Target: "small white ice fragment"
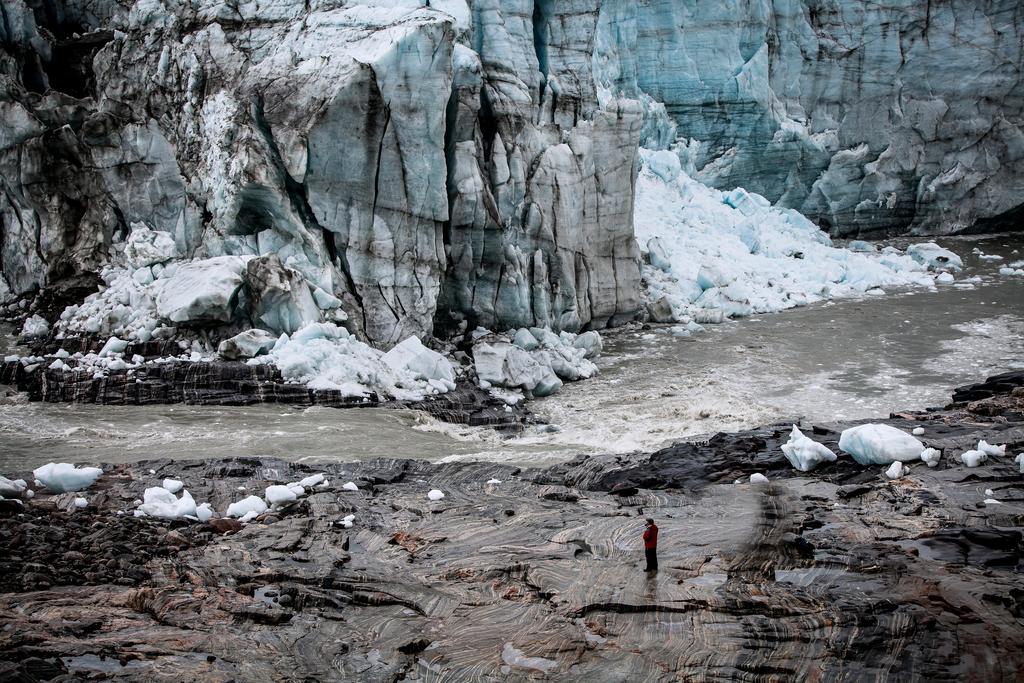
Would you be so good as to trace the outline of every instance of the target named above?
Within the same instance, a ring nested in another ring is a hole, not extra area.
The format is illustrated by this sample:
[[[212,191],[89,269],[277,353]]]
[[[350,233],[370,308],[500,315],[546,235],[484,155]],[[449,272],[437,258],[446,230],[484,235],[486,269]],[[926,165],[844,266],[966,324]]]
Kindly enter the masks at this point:
[[[923,450],[920,457],[923,462],[930,468],[932,468],[936,466],[940,460],[941,454],[937,449],[932,448],[928,448]]]
[[[86,498],[80,497],[75,497],[74,504],[75,508],[79,509],[83,509],[88,506],[88,502]]]
[[[437,489],[432,489],[427,493],[428,498],[432,501],[437,501],[444,498],[445,494],[441,491]]]
[[[984,440],[980,440],[976,450],[980,451],[987,456],[994,457],[1000,457],[1005,455],[1006,445],[993,445],[989,444]]]
[[[994,491],[991,489],[986,489],[985,491],[985,495],[989,497],[995,496],[994,495]]]
[[[1002,504],[1002,502],[993,498],[988,498],[983,501],[986,504]]]
[[[253,517],[266,511],[268,506],[264,500],[255,495],[251,495],[240,501],[230,504],[225,513],[227,517],[243,517],[254,512]]]
[[[750,475],[749,480],[750,484],[757,484],[768,483],[769,479],[764,475],[760,473],[755,473]]]
[[[297,500],[297,493],[285,485],[273,485],[266,488],[265,493],[265,499],[272,507],[279,507],[285,504]]]
[[[183,487],[183,482],[179,480],[169,479],[164,479],[162,483],[162,487],[171,493],[178,493]]]
[[[486,482],[489,485],[498,485],[502,483],[502,481],[493,477]]]
[[[324,476],[321,472],[317,474],[311,475],[299,481],[298,484],[306,488],[312,487],[317,485],[324,481]]]
[[[886,476],[890,479],[898,479],[904,475],[904,467],[902,461],[894,461],[885,472]]]
[[[357,485],[354,482],[350,481],[345,483],[342,487],[343,490],[350,491],[358,491],[359,489]]]
[[[974,468],[979,466],[987,459],[987,455],[983,451],[977,450],[969,450],[959,456],[959,460],[968,468]]]
[[[919,436],[924,434],[925,431],[923,427],[917,427],[912,430],[912,434],[915,436]]]

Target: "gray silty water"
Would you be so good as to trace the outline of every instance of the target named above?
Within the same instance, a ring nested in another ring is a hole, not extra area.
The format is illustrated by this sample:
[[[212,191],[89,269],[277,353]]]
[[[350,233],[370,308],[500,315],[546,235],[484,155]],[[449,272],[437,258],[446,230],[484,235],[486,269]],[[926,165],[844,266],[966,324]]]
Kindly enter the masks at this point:
[[[1024,242],[1019,238],[997,237],[944,243],[964,255],[967,268],[957,280],[980,275],[983,281],[970,290],[945,285],[932,292],[918,290],[825,304],[708,327],[706,332],[689,339],[673,337],[667,328],[607,334],[600,376],[565,387],[558,395],[535,402],[532,408],[561,428],[559,432],[534,431],[509,441],[488,430],[442,424],[418,412],[377,409],[340,410],[325,408],[293,409],[275,405],[240,408],[189,406],[108,407],[9,401],[0,405],[0,472],[20,470],[50,461],[113,462],[159,457],[196,458],[260,455],[316,461],[401,457],[430,459],[480,459],[533,464],[549,463],[583,453],[652,449],[679,438],[793,418],[824,420],[884,415],[893,410],[941,405],[948,400],[950,387],[1024,365],[1024,278],[1000,276],[996,271],[1003,263],[1024,258]],[[1005,256],[1005,262],[982,261],[970,253],[973,248]]]

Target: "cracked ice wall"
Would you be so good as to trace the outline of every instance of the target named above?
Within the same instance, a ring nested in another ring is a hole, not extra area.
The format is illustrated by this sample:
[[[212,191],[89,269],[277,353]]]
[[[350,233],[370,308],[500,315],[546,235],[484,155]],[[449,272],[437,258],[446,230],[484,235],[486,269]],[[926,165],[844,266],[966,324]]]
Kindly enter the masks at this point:
[[[691,142],[683,154],[693,177],[723,190],[740,186],[800,211],[837,235],[944,233],[995,227],[1019,228],[1024,185],[1024,6],[1016,0],[888,0],[870,3],[836,0],[727,0],[712,3],[659,0],[637,3],[622,1],[606,15],[602,76],[610,88],[628,95],[643,91],[664,103],[677,124],[679,136]]]

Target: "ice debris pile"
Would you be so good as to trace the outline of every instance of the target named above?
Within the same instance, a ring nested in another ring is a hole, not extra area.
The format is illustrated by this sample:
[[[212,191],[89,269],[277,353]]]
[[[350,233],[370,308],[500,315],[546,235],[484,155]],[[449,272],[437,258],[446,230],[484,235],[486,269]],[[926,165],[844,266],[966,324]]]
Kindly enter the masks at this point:
[[[90,295],[80,304],[66,307],[57,324],[57,337],[84,334],[116,336],[129,341],[145,342],[154,339],[184,338],[191,331],[213,326],[254,326],[277,334],[293,332],[309,322],[340,322],[346,319],[340,300],[324,291],[298,271],[283,263],[278,256],[226,255],[183,260],[170,233],[151,229],[143,223],[133,223],[121,251],[114,250],[110,261],[101,271],[102,284],[99,291]]]
[[[286,381],[305,384],[309,389],[338,391],[344,396],[367,397],[372,393],[400,400],[419,400],[431,395],[447,392],[455,388],[456,372],[450,361],[439,353],[425,347],[417,337],[410,337],[385,353],[357,339],[344,328],[331,323],[310,323],[290,335],[282,333],[267,354],[250,359],[247,363],[274,363]]]
[[[914,436],[889,425],[870,423],[848,428],[840,434],[839,446],[842,451],[849,454],[861,465],[888,465],[884,475],[891,479],[897,479],[909,473],[906,463],[919,460],[930,468],[937,467],[942,453],[934,448],[926,448],[915,436],[923,434],[925,430],[920,427],[913,429]],[[837,457],[831,450],[807,437],[794,425],[788,442],[782,446],[783,453],[795,469],[804,472],[810,471],[822,463],[835,461]],[[989,444],[986,440],[980,440],[975,448],[956,455],[956,459],[968,468],[978,467],[992,457],[1001,457],[1006,455],[1006,446]],[[1017,456],[1015,461],[1024,474],[1024,454]]]
[[[589,331],[578,335],[566,332],[557,334],[546,328],[532,327],[501,335],[480,331],[472,351],[480,386],[513,404],[524,397],[543,397],[557,392],[563,385],[563,381],[575,381],[591,377],[599,371],[593,360],[602,351],[602,339],[596,331]],[[493,392],[494,387],[512,391]]]
[[[1000,268],[998,272],[1003,276],[1017,276],[1024,277],[1024,260],[1019,260],[1010,263]]]
[[[965,466],[969,468],[974,468],[979,466],[985,462],[991,457],[1001,457],[1005,456],[1006,450],[1006,445],[993,445],[984,440],[980,440],[975,449],[971,449],[962,453],[957,455],[957,459]]]
[[[917,245],[904,254],[891,246],[879,250],[863,241],[854,250],[834,247],[827,234],[795,210],[775,207],[762,197],[739,188],[726,193],[706,186],[695,180],[682,167],[677,151],[653,151],[641,149],[642,168],[636,184],[635,235],[646,259],[643,275],[649,317],[656,322],[720,322],[725,318],[778,311],[833,298],[885,293],[881,287],[934,286],[938,271],[955,270],[963,265],[955,254],[933,244]]]
[[[182,519],[193,521],[205,522],[212,518],[213,510],[209,503],[197,504],[188,490],[182,490],[180,497],[175,494],[176,490],[181,490],[181,486],[172,486],[173,491],[164,486],[147,488],[144,492],[142,503],[136,507],[134,513],[135,517],[155,517],[165,519]]]
[[[274,484],[265,488],[263,497],[250,495],[229,505],[225,512],[225,517],[237,518],[244,523],[252,521],[269,510],[279,509],[288,505],[307,495],[314,488],[327,488],[330,484],[323,474],[314,474],[295,482],[284,484]]]

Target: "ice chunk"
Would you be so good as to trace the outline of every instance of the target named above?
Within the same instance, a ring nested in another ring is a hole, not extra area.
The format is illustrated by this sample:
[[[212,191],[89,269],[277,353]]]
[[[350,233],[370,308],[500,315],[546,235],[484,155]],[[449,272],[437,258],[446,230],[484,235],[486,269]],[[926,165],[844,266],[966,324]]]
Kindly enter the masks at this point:
[[[951,274],[947,272],[941,272],[936,278],[936,282],[944,284],[950,284],[955,281],[955,277]]]
[[[82,509],[87,508],[89,504],[87,499],[82,497],[76,497],[74,500],[74,507],[77,509]]]
[[[937,466],[941,456],[941,452],[936,449],[932,448],[926,448],[921,452],[920,459],[930,468]]]
[[[343,490],[350,491],[359,491],[358,486],[354,482],[350,481],[345,483],[342,487]]]
[[[920,441],[907,433],[888,425],[880,424],[865,424],[844,430],[840,437],[839,448],[851,455],[861,466],[874,464],[887,465],[895,461],[907,461],[919,459],[924,447]]]
[[[234,311],[232,306],[238,290],[242,283],[246,265],[251,256],[219,256],[214,258],[196,260],[180,264],[174,274],[167,278],[156,299],[156,310],[160,317],[171,322],[186,323],[230,322]]]
[[[26,319],[21,329],[20,336],[25,337],[41,337],[47,335],[50,328],[49,324],[45,319],[38,315],[33,315]]]
[[[959,270],[964,266],[961,258],[953,252],[943,248],[933,242],[913,244],[907,248],[907,254],[919,263],[933,270],[940,270],[946,268]]]
[[[981,440],[978,444],[976,450],[983,452],[986,456],[995,457],[1001,457],[1005,455],[1006,447],[1005,445],[994,445],[988,444],[985,440]]]
[[[180,498],[176,497],[174,493],[162,487],[152,487],[145,490],[142,504],[137,507],[136,514],[142,513],[143,515],[169,519],[177,519],[185,516],[196,517],[197,511],[195,501],[187,490],[183,491]]]
[[[532,351],[538,349],[540,346],[539,342],[529,330],[525,328],[521,328],[515,332],[512,344],[526,351]]]
[[[802,472],[809,472],[823,462],[831,462],[837,459],[835,453],[823,445],[805,436],[796,425],[793,425],[789,441],[782,446],[782,451],[794,468]]]
[[[491,485],[499,485],[503,482],[501,480],[494,478],[490,478],[486,483],[486,484]]]
[[[175,494],[182,489],[184,485],[182,481],[167,478],[162,481],[162,487],[171,493]]]
[[[235,360],[243,358],[251,358],[269,353],[279,337],[261,329],[249,329],[221,342],[218,347],[218,354],[223,358],[229,360]]]
[[[265,500],[273,507],[279,507],[287,503],[294,502],[297,498],[295,491],[284,485],[273,485],[266,488],[265,493]]]
[[[206,522],[213,517],[213,511],[211,505],[208,503],[204,503],[197,506],[195,515],[200,522]]]
[[[580,334],[575,337],[572,342],[572,347],[584,350],[584,356],[587,360],[599,356],[603,348],[603,341],[600,335],[597,331],[592,330]]]
[[[11,480],[0,475],[0,498],[20,498],[27,488],[27,483],[23,480]]]
[[[1002,502],[993,498],[986,498],[983,502],[986,504],[1002,504]]]
[[[1019,453],[1015,458],[1015,462],[1018,466],[1021,474],[1024,474],[1024,453]]]
[[[425,347],[417,337],[412,336],[395,346],[382,357],[383,362],[397,372],[407,371],[420,380],[440,380],[454,385],[455,379],[455,372],[450,362],[443,355]]]
[[[131,231],[128,236],[125,247],[125,255],[129,264],[134,268],[138,268],[170,260],[179,255],[173,236],[167,232],[152,230],[141,222],[131,223]]]
[[[427,497],[432,501],[437,501],[442,499],[446,496],[443,492],[437,489],[433,489],[428,492]]]
[[[659,237],[653,237],[647,242],[648,257],[651,265],[656,268],[664,272],[670,272],[672,264],[662,241]]]
[[[247,523],[257,518],[261,513],[254,509],[247,512],[240,517],[239,521],[243,523]]]
[[[225,514],[228,517],[236,517],[241,518],[252,513],[251,519],[258,515],[267,511],[267,503],[261,498],[254,495],[250,495],[244,499],[231,504],[228,507]]]
[[[102,473],[101,468],[89,467],[77,468],[73,465],[68,463],[49,463],[32,471],[36,480],[52,492],[59,493],[82,490],[92,485]]]
[[[902,462],[898,461],[894,461],[885,472],[885,475],[890,479],[896,479],[902,477],[904,474],[904,466]]]
[[[991,489],[986,489],[985,491],[985,495],[990,497],[994,496],[994,491]]]
[[[550,365],[545,366],[525,350],[506,342],[497,342],[492,344],[482,343],[473,346],[473,355],[479,379],[487,382],[492,386],[511,388],[520,388],[537,396],[544,396],[552,394],[562,386]]]
[[[344,528],[351,528],[354,522],[355,516],[354,514],[350,514],[346,516],[341,520],[341,526]]]
[[[915,436],[919,436],[924,434],[925,431],[923,427],[917,427],[912,430],[912,434]]]
[[[306,477],[299,481],[298,484],[303,487],[309,488],[322,483],[325,479],[325,475],[321,473],[317,473]]]
[[[750,475],[749,479],[749,483],[754,484],[759,484],[768,483],[769,479],[764,475],[760,473],[755,473]]]
[[[987,460],[987,456],[983,451],[977,450],[968,450],[957,457],[967,468],[974,468],[979,466]]]

